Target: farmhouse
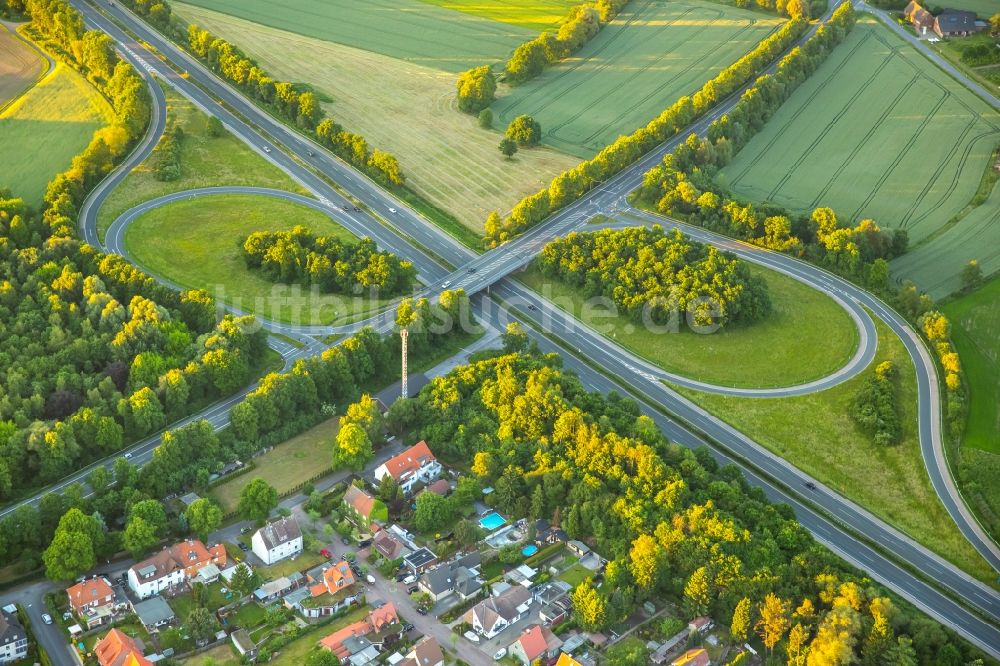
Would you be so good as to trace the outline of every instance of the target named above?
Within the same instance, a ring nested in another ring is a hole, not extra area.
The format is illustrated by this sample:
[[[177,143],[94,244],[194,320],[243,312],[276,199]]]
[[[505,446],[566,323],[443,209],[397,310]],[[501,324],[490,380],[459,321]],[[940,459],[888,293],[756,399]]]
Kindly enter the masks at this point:
[[[930,31],[934,31],[934,16],[917,2],[915,0],[911,0],[904,10],[904,14],[914,27],[918,34],[923,35]]]
[[[935,18],[934,30],[939,37],[965,37],[979,32],[986,29],[985,22],[977,21],[975,12],[950,9],[946,9]]]
[[[438,477],[442,470],[441,466],[433,455],[425,441],[421,441],[379,466],[374,473],[377,480],[389,476],[397,482],[405,494],[409,494],[417,483],[429,483]]]
[[[0,613],[0,664],[8,664],[23,659],[27,657],[27,637],[25,629],[21,626],[16,613],[9,613],[4,611]]]
[[[301,553],[303,548],[303,539],[301,531],[295,519],[291,517],[285,517],[270,523],[255,532],[252,538],[252,550],[267,566],[282,559]]]
[[[491,597],[479,603],[466,613],[464,620],[470,624],[474,631],[490,640],[508,626],[516,622],[526,613],[532,602],[531,593],[523,586],[514,586],[495,597]]]
[[[130,568],[127,575],[129,587],[141,600],[156,595],[166,589],[171,589],[183,584],[198,575],[200,570],[211,563],[220,568],[226,567],[227,555],[223,545],[215,545],[209,549],[199,540],[188,540],[167,548]]]
[[[117,629],[112,629],[105,637],[95,645],[94,652],[101,666],[152,666],[152,662],[143,655],[143,645],[141,641],[130,637]]]

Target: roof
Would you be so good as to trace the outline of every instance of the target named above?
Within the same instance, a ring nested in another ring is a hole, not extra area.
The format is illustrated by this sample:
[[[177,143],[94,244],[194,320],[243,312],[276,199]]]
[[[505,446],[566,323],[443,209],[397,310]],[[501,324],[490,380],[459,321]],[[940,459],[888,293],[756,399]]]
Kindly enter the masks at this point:
[[[696,648],[689,650],[672,662],[672,666],[708,666],[711,662],[708,654],[704,648]]]
[[[4,612],[0,614],[0,642],[4,645],[26,638],[26,633],[19,621],[15,608],[13,613]]]
[[[415,568],[423,567],[436,559],[436,555],[426,547],[423,547],[411,553],[404,558],[406,563]]]
[[[356,486],[352,484],[348,488],[344,496],[343,501],[350,506],[361,515],[367,518],[370,516],[374,506],[374,498]]]
[[[384,467],[392,478],[399,481],[411,475],[425,465],[436,460],[426,442],[422,440],[384,463]]]
[[[911,22],[918,27],[924,25],[929,26],[934,24],[934,16],[914,0],[911,1],[904,10],[904,15],[910,18]]]
[[[439,479],[426,487],[425,491],[433,493],[440,496],[444,496],[447,495],[450,489],[450,485],[448,481],[444,479]]]
[[[397,539],[389,532],[385,530],[380,530],[373,539],[373,545],[377,551],[387,559],[393,560],[403,556],[410,551],[402,542]]]
[[[147,600],[135,603],[133,607],[136,614],[144,625],[151,626],[172,620],[175,616],[173,611],[164,599],[158,596],[154,596]]]
[[[302,533],[298,524],[294,518],[289,516],[270,523],[259,529],[257,534],[259,534],[265,546],[268,550],[272,550],[278,546],[302,538]]]
[[[192,492],[181,496],[180,500],[185,506],[189,506],[200,499],[200,496],[196,493]]]
[[[387,603],[379,608],[372,610],[368,617],[368,621],[373,631],[379,632],[390,625],[399,624],[399,620],[395,606],[391,603]]]
[[[522,633],[516,642],[520,644],[525,656],[529,662],[533,661],[543,655],[547,649],[547,642],[543,633],[541,625],[533,625]]]
[[[976,14],[973,12],[951,9],[946,9],[936,17],[936,21],[938,28],[941,32],[971,32],[977,30],[976,19]]]
[[[220,544],[207,548],[200,540],[190,539],[173,545],[134,565],[131,569],[135,571],[140,583],[147,582],[161,578],[179,569],[185,569],[193,567],[197,569],[213,561],[225,567],[227,556],[224,546]]]
[[[530,600],[531,594],[527,589],[521,586],[514,586],[497,596],[488,598],[477,604],[470,610],[471,614],[479,617],[481,626],[488,630],[493,627],[499,617],[509,622],[519,614],[517,608]]]
[[[117,629],[111,629],[108,634],[95,645],[94,651],[101,666],[151,666],[151,662],[143,655],[141,642],[130,637]]]
[[[443,653],[436,639],[430,636],[426,636],[416,643],[411,651],[407,656],[416,661],[417,666],[433,666],[444,661]]]
[[[105,603],[113,603],[115,594],[114,590],[106,579],[99,577],[75,584],[66,590],[70,604],[77,610],[89,604],[103,600],[109,597],[112,598]]]
[[[688,626],[696,629],[700,630],[707,627],[712,624],[712,619],[706,616],[700,616],[695,618],[690,621]]]
[[[317,582],[309,588],[313,597],[320,596],[328,592],[332,594],[346,588],[352,586],[355,582],[354,574],[349,564],[345,559],[332,566],[329,566],[322,570],[322,581],[315,576],[312,577]]]
[[[577,661],[572,657],[564,652],[561,652],[559,658],[557,661],[555,666],[581,666],[580,662]]]
[[[255,649],[256,646],[245,629],[241,628],[233,632],[231,635],[232,640],[237,646],[241,653],[245,653]]]
[[[339,658],[343,659],[350,656],[349,650],[344,647],[344,641],[349,638],[363,636],[368,633],[370,627],[367,621],[362,620],[349,625],[325,637],[318,642],[320,646],[332,652]]]

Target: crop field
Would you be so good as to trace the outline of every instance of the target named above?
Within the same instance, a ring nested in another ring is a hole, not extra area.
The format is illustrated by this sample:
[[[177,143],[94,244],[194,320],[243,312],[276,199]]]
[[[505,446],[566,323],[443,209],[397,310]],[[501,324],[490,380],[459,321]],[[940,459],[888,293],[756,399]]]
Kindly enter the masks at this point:
[[[68,168],[72,159],[88,145],[95,130],[111,122],[111,110],[105,99],[78,74],[64,65],[58,63],[54,70],[33,87],[0,112],[0,155],[5,156],[0,162],[0,187],[9,187],[15,195],[23,198],[31,205],[40,206],[48,182],[58,173]]]
[[[218,300],[275,321],[308,324],[343,322],[388,305],[389,299],[354,298],[338,294],[322,293],[312,294],[305,288],[272,282],[261,273],[247,269],[239,244],[243,237],[255,231],[289,229],[300,224],[320,234],[353,241],[354,235],[322,213],[298,204],[266,197],[246,195],[217,195],[175,202],[148,212],[138,218],[125,233],[125,247],[137,263],[157,274],[189,288],[204,288]]]
[[[0,25],[0,110],[34,84],[38,77],[42,73],[45,61],[39,54],[16,35]]]
[[[976,12],[978,17],[984,19],[988,19],[1000,11],[1000,7],[995,0],[950,0],[945,6],[952,9],[958,9]]]
[[[454,73],[486,63],[502,61],[521,43],[534,37],[536,32],[527,28],[482,18],[471,13],[454,11],[415,0],[288,0],[280,3],[269,0],[187,0],[187,4],[214,10],[261,24],[301,35],[357,48]],[[250,39],[233,40],[242,48],[250,47]],[[306,51],[299,51],[293,61],[305,60]],[[176,7],[183,15],[184,5],[177,3]]]
[[[898,337],[876,319],[879,341],[876,357],[865,373],[826,391],[791,398],[759,399],[713,395],[682,389],[678,391],[799,468],[896,527],[974,576],[991,584],[996,584],[996,574],[958,530],[933,490],[922,459],[917,436],[916,397],[916,377],[911,360]],[[899,371],[898,400],[903,431],[901,441],[894,446],[880,447],[860,431],[850,415],[850,407],[858,390],[877,364],[892,359]]]
[[[577,0],[422,0],[423,2],[452,10],[464,12],[483,18],[541,31],[556,27],[571,7],[581,3]]]
[[[541,76],[516,88],[504,89],[492,108],[503,126],[518,115],[529,114],[541,123],[544,143],[579,157],[590,157],[621,134],[626,134],[645,124],[682,95],[694,93],[709,79],[746,53],[783,23],[783,19],[717,4],[690,0],[665,3],[654,0],[633,0],[623,12],[573,57],[545,71]]]
[[[769,201],[799,212],[826,205],[836,210],[842,219],[871,218],[886,227],[907,229],[911,247],[936,234],[971,201],[1000,137],[1000,116],[960,84],[925,60],[923,56],[872,18],[861,18],[849,37],[795,93],[720,175],[720,180],[740,196],[757,201]],[[986,234],[987,217],[969,216],[955,227],[976,227]],[[954,246],[946,233],[932,243]]]
[[[497,149],[500,133],[478,128],[475,118],[458,112],[455,106],[455,74],[413,64],[367,51],[270,28],[215,12],[185,5],[179,12],[183,17],[236,42],[278,78],[308,82],[333,100],[323,105],[329,115],[348,128],[365,136],[372,145],[390,151],[399,158],[409,186],[433,204],[453,214],[461,223],[479,234],[489,210],[507,211],[524,196],[546,185],[552,177],[576,164],[578,159],[547,148],[524,149],[511,161],[504,160]],[[309,58],[299,57],[304,52],[311,54]]]

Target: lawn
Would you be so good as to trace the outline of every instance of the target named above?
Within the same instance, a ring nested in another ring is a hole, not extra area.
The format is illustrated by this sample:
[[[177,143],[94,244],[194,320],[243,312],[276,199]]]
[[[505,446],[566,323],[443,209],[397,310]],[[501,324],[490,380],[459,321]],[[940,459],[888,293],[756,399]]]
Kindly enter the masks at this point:
[[[203,652],[197,654],[184,660],[182,663],[192,666],[239,666],[241,661],[232,645],[231,640],[227,642]]]
[[[879,343],[876,357],[864,374],[826,391],[791,398],[763,399],[728,397],[678,389],[681,393],[799,468],[896,527],[974,576],[991,584],[996,582],[995,573],[962,535],[936,496],[926,472],[917,437],[917,400],[916,377],[911,360],[898,337],[877,320]],[[892,360],[900,372],[898,395],[904,433],[899,444],[887,448],[877,447],[856,426],[848,411],[854,397],[875,366],[886,360]]]
[[[40,206],[48,182],[58,173],[70,167],[71,159],[87,147],[95,131],[112,122],[112,111],[106,100],[80,75],[60,62],[53,71],[0,112],[0,153],[5,157],[0,162],[0,188],[6,187],[33,206]]]
[[[197,7],[174,5],[183,17],[237,43],[277,78],[308,82],[332,101],[323,103],[325,111],[348,129],[364,135],[371,145],[395,153],[406,175],[409,187],[435,206],[454,215],[463,226],[481,235],[483,223],[490,210],[507,211],[521,198],[547,185],[552,177],[578,163],[577,159],[550,149],[539,148],[521,151],[512,161],[504,160],[497,148],[501,134],[479,128],[475,117],[460,113],[455,104],[455,73],[413,64],[365,50],[286,32]],[[311,55],[305,59],[298,56],[305,51]]]
[[[253,459],[257,467],[252,471],[238,476],[213,488],[211,495],[223,508],[225,512],[235,511],[241,490],[255,478],[263,478],[281,494],[330,467],[332,462],[332,443],[339,427],[339,419],[331,418],[273,448],[266,453]]]
[[[342,44],[406,61],[456,73],[485,63],[502,61],[521,43],[536,36],[534,30],[485,19],[469,13],[453,11],[415,0],[287,0],[278,4],[267,0],[189,0],[187,4],[214,10],[304,36]],[[299,62],[308,51],[301,51],[293,62]],[[242,47],[249,46],[249,39],[236,41]],[[184,14],[184,5],[177,3],[177,8]]]
[[[982,19],[988,19],[1000,11],[1000,7],[995,0],[950,0],[941,6],[953,9],[959,9],[976,12],[978,17]]]
[[[796,92],[720,174],[720,181],[739,195],[755,201],[768,201],[802,213],[820,205],[834,208],[843,220],[870,218],[885,226],[906,229],[912,246],[935,235],[972,200],[1000,136],[1000,116],[966,88],[930,63],[915,49],[870,17],[862,17],[848,38]],[[950,232],[932,240],[959,253],[957,238]],[[969,217],[959,223],[958,227],[983,227],[986,219]]]
[[[265,621],[267,610],[253,601],[242,606],[234,613],[227,618],[230,625],[241,627],[248,630],[256,628]]]
[[[756,46],[759,41],[778,28],[784,20],[772,16],[698,0],[681,0],[667,3],[656,0],[633,0],[621,14],[573,57],[553,67],[535,79],[515,88],[504,88],[493,107],[501,127],[520,114],[529,114],[542,124],[543,143],[579,157],[590,157],[622,134],[627,134],[647,123],[681,96],[693,94],[709,79]]]
[[[563,581],[569,584],[575,588],[585,580],[594,576],[593,571],[579,564],[575,563],[568,569],[559,575],[558,579]]]
[[[305,662],[305,657],[318,643],[324,637],[355,622],[362,620],[368,615],[369,609],[364,606],[359,607],[353,607],[343,616],[334,620],[328,624],[308,630],[298,638],[291,642],[274,655],[269,663],[275,666],[300,666]]]
[[[707,382],[743,387],[770,387],[797,384],[822,377],[843,366],[853,356],[858,340],[857,330],[848,314],[824,294],[776,272],[750,265],[751,272],[767,280],[774,311],[767,319],[750,325],[729,327],[710,335],[698,335],[684,327],[677,333],[657,333],[648,331],[624,315],[605,316],[603,308],[591,317],[591,326],[623,346],[668,371]],[[579,318],[586,307],[580,292],[560,281],[549,281],[532,268],[519,276],[520,280],[564,310]]]
[[[262,230],[286,230],[300,224],[320,234],[352,241],[357,240],[351,233],[324,214],[299,204],[262,196],[226,194],[174,202],[140,215],[126,231],[125,248],[138,264],[163,277],[189,288],[204,288],[219,301],[272,320],[302,324],[327,324],[348,320],[383,309],[393,300],[331,293],[312,293],[309,288],[273,282],[258,271],[252,271],[246,267],[239,244],[249,233]]]
[[[579,0],[422,0],[423,2],[452,10],[464,12],[479,17],[539,31],[556,28],[571,7],[579,4]]]
[[[15,34],[4,27],[0,25],[0,109],[4,108],[9,102],[19,96],[34,84],[45,68],[45,61],[39,53]]]
[[[143,202],[171,193],[195,188],[226,185],[256,186],[295,191],[303,191],[290,177],[228,132],[217,138],[210,137],[207,132],[208,117],[191,102],[172,89],[165,86],[169,122],[175,123],[182,129],[184,136],[181,145],[181,178],[168,182],[156,180],[153,172],[157,157],[153,156],[130,173],[107,198],[98,214],[98,231],[102,240],[108,227],[124,212]]]
[[[256,569],[265,580],[274,580],[291,574],[297,572],[310,569],[319,565],[328,559],[317,553],[304,550],[301,554],[293,559],[287,558],[279,561],[269,566],[263,566]]]

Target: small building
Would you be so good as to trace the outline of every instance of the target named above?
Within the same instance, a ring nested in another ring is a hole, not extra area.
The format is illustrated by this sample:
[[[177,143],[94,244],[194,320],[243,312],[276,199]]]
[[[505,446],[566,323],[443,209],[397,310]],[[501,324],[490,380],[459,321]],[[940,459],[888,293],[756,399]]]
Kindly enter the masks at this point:
[[[195,502],[202,498],[196,493],[192,492],[183,495],[179,498],[181,502],[185,507],[185,508],[191,506]]]
[[[197,574],[191,579],[191,583],[198,583],[206,585],[209,585],[219,580],[221,575],[221,571],[218,566],[213,563],[210,563],[199,569]]]
[[[115,601],[115,592],[109,582],[104,577],[96,577],[76,584],[70,587],[66,591],[70,606],[75,614],[86,624],[88,630],[112,621]]]
[[[423,547],[412,552],[404,557],[404,565],[408,567],[415,574],[420,574],[428,570],[433,564],[437,562],[437,556],[427,548]]]
[[[254,591],[254,596],[257,601],[264,603],[274,600],[286,594],[294,589],[294,585],[289,577],[279,577],[277,579],[263,583],[258,589]]]
[[[27,634],[18,617],[16,612],[0,611],[0,664],[9,664],[26,658],[28,650]]]
[[[171,608],[163,598],[157,596],[134,604],[133,608],[135,613],[148,632],[154,631],[173,622],[175,615]]]
[[[248,632],[245,629],[241,628],[233,632],[230,636],[232,643],[241,656],[248,660],[252,660],[256,658],[258,650],[256,645],[250,637]]]
[[[152,666],[152,662],[143,655],[144,646],[141,640],[132,638],[114,627],[108,634],[95,645],[94,651],[100,666]]]
[[[388,475],[395,480],[405,494],[409,494],[417,483],[429,483],[436,479],[442,471],[442,467],[436,459],[425,441],[421,441],[377,467],[374,473],[375,479],[379,481]]]
[[[297,521],[291,517],[284,517],[276,521],[270,522],[256,531],[251,538],[252,552],[266,564],[270,565],[287,557],[295,556],[301,553],[303,549],[303,536]]]
[[[545,626],[533,625],[525,630],[508,648],[508,654],[521,662],[525,666],[529,666],[537,660],[544,662],[557,658],[563,642]]]
[[[499,595],[489,597],[477,604],[465,614],[464,620],[470,624],[475,632],[489,639],[495,636],[507,627],[521,619],[531,606],[532,600],[531,593],[523,586],[514,586]]]
[[[565,652],[561,652],[555,666],[582,666],[581,662],[578,661],[571,656]]]
[[[688,627],[689,632],[694,633],[703,634],[709,631],[714,625],[712,619],[706,616],[701,616],[695,618],[689,622]]]
[[[399,662],[398,666],[443,666],[444,662],[444,655],[436,639],[430,636],[425,636],[417,642],[403,660]]]
[[[591,550],[588,546],[581,541],[577,540],[569,540],[567,543],[567,548],[578,557],[583,557],[589,554]]]
[[[671,662],[671,666],[711,666],[711,660],[707,652],[704,648],[696,648],[688,650],[678,658]]]
[[[424,490],[424,492],[429,492],[444,497],[450,492],[450,485],[448,481],[443,479],[439,479],[428,485]]]

